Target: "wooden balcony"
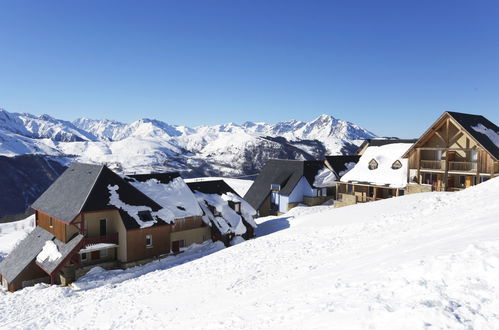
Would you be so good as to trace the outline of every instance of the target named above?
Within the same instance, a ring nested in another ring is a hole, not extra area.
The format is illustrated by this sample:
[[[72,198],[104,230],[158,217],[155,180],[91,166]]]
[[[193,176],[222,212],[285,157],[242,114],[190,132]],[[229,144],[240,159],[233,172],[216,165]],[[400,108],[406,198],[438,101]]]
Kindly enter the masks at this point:
[[[445,161],[437,160],[421,160],[421,168],[424,169],[445,170],[443,169],[445,169],[444,162]]]
[[[477,170],[477,162],[459,161],[449,161],[449,166],[448,170],[451,171],[471,172],[476,172]]]
[[[110,234],[102,236],[90,237],[86,237],[85,240],[85,244],[88,245],[104,243],[117,244],[118,244],[119,240],[118,239],[118,233],[113,233],[115,234]]]

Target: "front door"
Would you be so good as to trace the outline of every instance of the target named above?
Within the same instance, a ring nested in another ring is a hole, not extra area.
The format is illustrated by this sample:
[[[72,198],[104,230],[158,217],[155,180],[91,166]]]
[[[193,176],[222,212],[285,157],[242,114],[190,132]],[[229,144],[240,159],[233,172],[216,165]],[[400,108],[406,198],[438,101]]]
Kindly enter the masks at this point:
[[[473,185],[473,177],[471,176],[466,176],[466,182],[465,184],[466,188],[467,188]]]
[[[178,253],[180,250],[180,241],[176,240],[178,241],[173,241],[172,244],[172,250],[174,253]]]
[[[100,222],[100,236],[104,236],[107,235],[107,220],[105,219],[101,219]]]

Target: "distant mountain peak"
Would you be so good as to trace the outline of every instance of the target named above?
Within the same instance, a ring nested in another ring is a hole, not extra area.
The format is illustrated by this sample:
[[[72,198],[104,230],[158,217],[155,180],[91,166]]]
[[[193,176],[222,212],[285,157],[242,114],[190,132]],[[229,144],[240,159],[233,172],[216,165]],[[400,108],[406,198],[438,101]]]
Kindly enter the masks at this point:
[[[372,133],[354,124],[323,114],[308,122],[293,119],[273,124],[247,121],[242,124],[232,122],[217,125],[193,127],[174,125],[158,120],[149,118],[139,119],[129,124],[107,119],[98,120],[86,118],[79,118],[71,122],[57,119],[47,115],[38,115],[10,113],[3,109],[0,112],[0,155],[39,154],[68,157],[85,162],[105,163],[118,170],[134,172],[174,170],[179,171],[196,171],[196,173],[233,175],[253,174],[270,158],[303,159],[316,159],[328,154],[337,154],[352,152],[363,139],[376,137]]]

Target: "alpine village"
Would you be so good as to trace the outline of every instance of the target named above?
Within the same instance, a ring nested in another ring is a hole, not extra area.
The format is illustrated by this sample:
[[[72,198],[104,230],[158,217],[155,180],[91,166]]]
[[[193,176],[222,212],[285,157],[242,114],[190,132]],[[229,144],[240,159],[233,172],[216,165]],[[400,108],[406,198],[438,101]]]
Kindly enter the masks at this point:
[[[0,264],[0,279],[3,287],[11,292],[40,283],[67,286],[97,266],[107,269],[127,269],[169,256],[180,254],[189,246],[207,241],[220,241],[228,247],[238,242],[255,238],[256,218],[284,214],[298,205],[343,207],[411,194],[435,191],[459,191],[486,181],[499,175],[499,146],[493,138],[499,131],[498,126],[482,116],[448,111],[443,113],[418,139],[377,138],[364,140],[355,154],[327,156],[323,159],[310,160],[269,159],[243,197],[223,179],[185,180],[177,173],[120,174],[114,172],[104,164],[72,163],[31,206],[36,218],[36,226],[11,252]]]

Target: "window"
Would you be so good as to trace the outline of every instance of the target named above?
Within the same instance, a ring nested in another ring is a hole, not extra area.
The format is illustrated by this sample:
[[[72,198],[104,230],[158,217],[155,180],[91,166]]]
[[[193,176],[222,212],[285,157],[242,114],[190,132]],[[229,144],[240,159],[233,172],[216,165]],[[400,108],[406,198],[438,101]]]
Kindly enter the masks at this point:
[[[396,160],[392,165],[392,167],[391,168],[395,170],[400,169],[402,166],[401,162],[398,160]]]
[[[152,236],[153,235],[149,234],[145,236],[146,240],[146,247],[152,247]]]
[[[280,191],[280,184],[271,184],[271,191],[277,192],[275,191]]]
[[[107,220],[105,219],[101,219],[100,221],[99,219],[100,236],[106,236],[107,234]]]
[[[186,241],[184,240],[179,240],[179,247],[182,248],[186,247]]]
[[[101,249],[100,257],[102,258],[106,258],[108,255],[108,249],[103,249],[102,251]]]
[[[146,210],[147,211],[140,211],[139,210],[138,215],[141,221],[147,222],[149,221],[153,221],[152,215],[151,212]]]
[[[86,261],[87,259],[87,253],[82,253],[81,256],[81,261]]]
[[[480,177],[480,181],[478,182],[482,183],[490,179],[488,178],[490,177],[486,177],[482,176]]]
[[[51,216],[49,219],[49,224],[50,228],[53,228],[53,219]]]
[[[377,169],[378,167],[378,162],[374,159],[373,159],[369,162],[368,167],[371,170]]]
[[[229,207],[231,207],[236,213],[240,214],[241,212],[241,204],[240,202],[228,201]]]

